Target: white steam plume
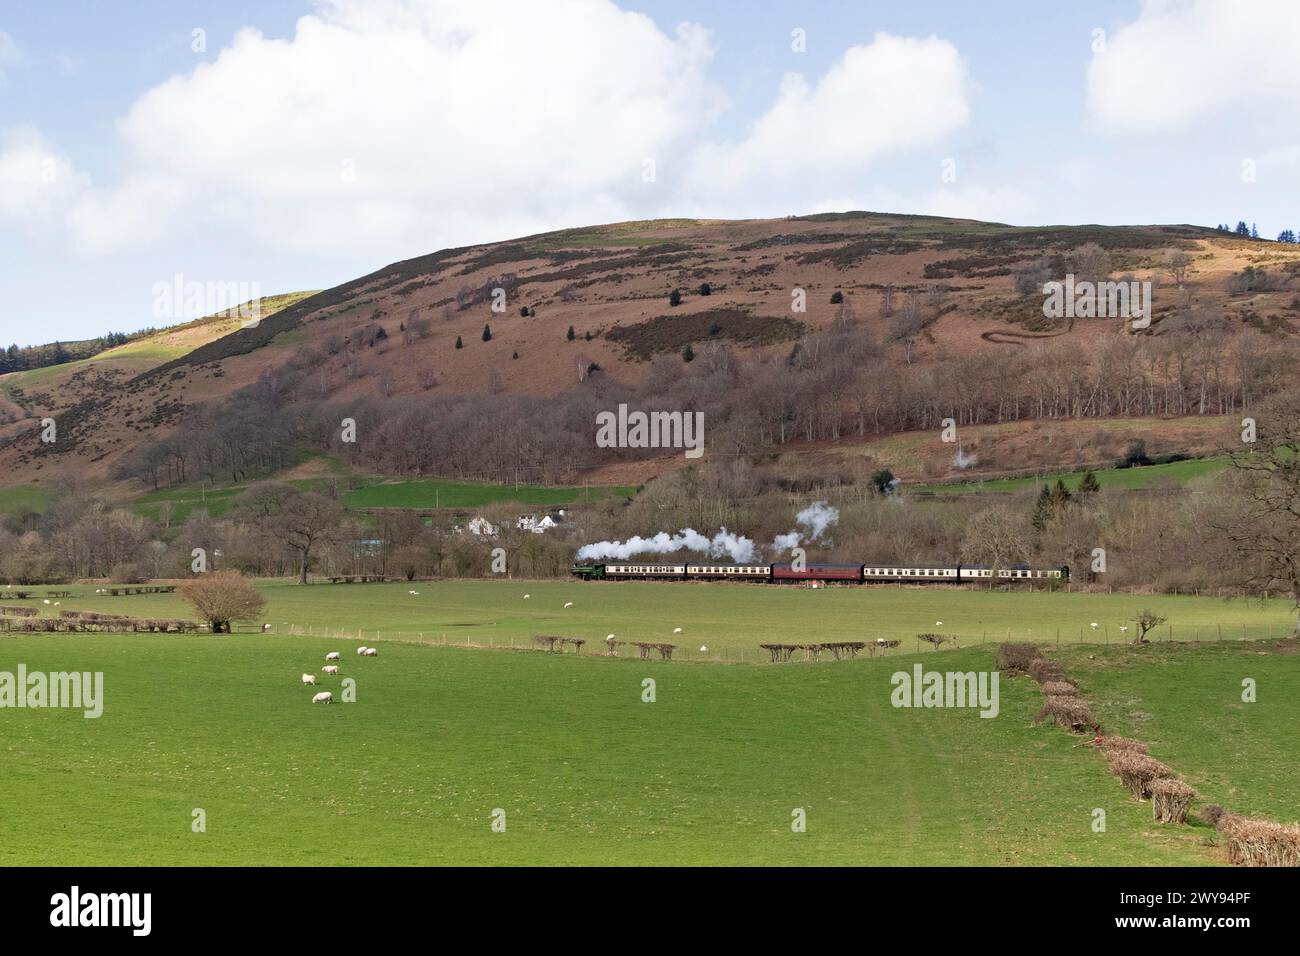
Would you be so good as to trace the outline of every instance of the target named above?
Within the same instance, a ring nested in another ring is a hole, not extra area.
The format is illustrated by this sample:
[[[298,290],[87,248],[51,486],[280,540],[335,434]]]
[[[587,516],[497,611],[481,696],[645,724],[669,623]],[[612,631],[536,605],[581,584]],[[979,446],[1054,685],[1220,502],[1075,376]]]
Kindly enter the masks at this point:
[[[796,528],[788,533],[777,535],[773,541],[773,548],[777,551],[788,551],[805,542],[817,541],[827,529],[837,523],[839,518],[839,510],[821,500],[810,505],[798,513],[795,518]]]
[[[755,559],[755,545],[750,539],[731,534],[724,527],[711,539],[689,528],[672,535],[662,531],[650,538],[635,536],[625,541],[604,541],[585,545],[579,549],[576,555],[576,559],[615,559],[626,560],[637,554],[669,554],[684,550],[699,552],[715,557],[727,556],[735,563],[749,563]]]

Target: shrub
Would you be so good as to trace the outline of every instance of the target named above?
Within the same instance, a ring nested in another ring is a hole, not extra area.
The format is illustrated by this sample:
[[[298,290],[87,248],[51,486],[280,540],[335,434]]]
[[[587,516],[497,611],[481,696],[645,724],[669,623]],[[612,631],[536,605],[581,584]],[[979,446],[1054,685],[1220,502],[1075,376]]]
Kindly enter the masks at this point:
[[[669,297],[669,305],[675,307],[682,303],[682,296],[680,290],[674,288]]]
[[[1172,769],[1147,755],[1121,750],[1108,752],[1108,762],[1113,773],[1120,777],[1122,783],[1128,788],[1136,800],[1151,797],[1150,785],[1155,780],[1173,776]]]
[[[239,571],[227,570],[207,573],[180,586],[181,595],[210,625],[213,633],[230,633],[232,622],[257,620],[262,614],[265,606],[265,599]]]
[[[830,304],[843,304],[844,298],[842,291],[835,291],[830,298]]]
[[[1076,731],[1084,729],[1092,724],[1092,717],[1086,702],[1076,697],[1052,695],[1045,698],[1043,706],[1034,719],[1036,724],[1050,717],[1057,726]]]
[[[712,289],[709,283],[705,282],[700,285],[698,291],[701,296],[707,296],[711,295]]]
[[[1045,695],[1052,696],[1072,697],[1077,696],[1078,692],[1076,686],[1064,681],[1050,681],[1042,684],[1042,690]]]
[[[1300,826],[1279,824],[1267,821],[1249,819],[1230,815],[1222,827],[1227,840],[1229,862],[1235,865],[1290,867],[1300,866]]]
[[[1112,752],[1128,752],[1143,755],[1147,755],[1147,746],[1143,743],[1133,739],[1116,736],[1106,736],[1101,739],[1100,746],[1108,755]]]
[[[457,336],[455,343],[455,349],[459,350],[464,348],[463,343],[461,336]]]
[[[1152,795],[1154,820],[1163,823],[1184,823],[1192,800],[1196,795],[1196,791],[1186,783],[1172,778],[1161,778],[1152,781],[1149,788]]]
[[[917,635],[918,640],[931,643],[936,651],[940,645],[949,639],[944,635],[933,633],[923,633]]]
[[[1200,817],[1204,822],[1218,829],[1222,826],[1225,821],[1225,817],[1229,816],[1221,805],[1214,804],[1209,804],[1201,810]]]
[[[570,325],[568,328],[566,335],[566,339],[569,341],[575,340],[576,334],[574,326]]]
[[[492,337],[492,333],[489,325],[485,324],[483,331],[481,335],[482,341],[487,342],[491,341]]]
[[[691,344],[687,343],[683,348],[681,354],[684,362],[688,363],[694,360],[695,354]]]
[[[1011,674],[1027,673],[1029,664],[1039,657],[1039,651],[1036,645],[1029,643],[1004,643],[999,646],[998,659],[998,668]]]
[[[1069,682],[1061,665],[1056,661],[1044,658],[1037,658],[1029,663],[1028,672],[1031,677],[1041,684],[1057,681]]]

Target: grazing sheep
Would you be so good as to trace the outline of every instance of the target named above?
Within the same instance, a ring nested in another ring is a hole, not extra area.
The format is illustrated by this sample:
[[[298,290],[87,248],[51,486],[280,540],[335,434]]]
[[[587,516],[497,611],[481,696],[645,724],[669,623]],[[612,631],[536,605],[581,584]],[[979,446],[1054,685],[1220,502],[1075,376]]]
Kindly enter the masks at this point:
[[[322,668],[322,672],[326,674],[334,675],[338,674],[339,670],[338,666],[334,665],[327,665]]]
[[[683,629],[681,627],[677,627],[675,628],[674,628],[672,633],[675,634],[681,634]]]
[[[1099,628],[1099,624],[1096,622],[1092,622],[1091,621],[1090,626],[1094,630]]]
[[[316,677],[311,674],[302,674],[302,683],[305,685],[316,685]]]
[[[531,595],[529,594],[525,594],[523,597],[523,599],[530,599]]]
[[[46,605],[50,605],[51,601],[48,599],[44,599],[43,603]]]
[[[262,632],[265,633],[271,630],[272,625],[268,623],[264,623],[262,626]]]
[[[409,590],[407,594],[412,595],[418,596],[419,592],[414,590]]]
[[[573,606],[573,602],[566,602],[563,606],[565,609],[570,608]]]
[[[364,649],[363,656],[377,656],[377,649],[372,647],[368,647]]]
[[[936,621],[934,626],[942,626],[944,622],[940,621]]]
[[[364,655],[367,650],[366,646],[362,645],[357,648],[357,655]]]
[[[341,653],[336,651],[328,653],[325,658],[326,661],[336,661],[341,659]]]
[[[608,634],[605,640],[607,641],[611,641],[615,640],[616,636],[615,634],[611,633],[612,634]]]
[[[312,699],[312,703],[333,703],[332,692],[324,691],[316,694]]]

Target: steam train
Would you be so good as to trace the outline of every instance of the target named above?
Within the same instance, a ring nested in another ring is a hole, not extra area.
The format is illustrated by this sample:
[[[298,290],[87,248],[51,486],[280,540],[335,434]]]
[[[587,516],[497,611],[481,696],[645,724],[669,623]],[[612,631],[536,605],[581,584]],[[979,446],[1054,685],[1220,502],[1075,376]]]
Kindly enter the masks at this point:
[[[1004,581],[1011,583],[1033,581],[1066,583],[1071,572],[1067,565],[1051,568],[1039,568],[1021,565],[995,570],[988,567],[958,564],[918,566],[893,566],[857,564],[806,564],[797,567],[789,563],[765,564],[640,564],[580,562],[572,564],[571,574],[585,580],[735,580],[771,583],[819,582],[854,583],[880,583],[899,582],[929,584],[953,584]]]

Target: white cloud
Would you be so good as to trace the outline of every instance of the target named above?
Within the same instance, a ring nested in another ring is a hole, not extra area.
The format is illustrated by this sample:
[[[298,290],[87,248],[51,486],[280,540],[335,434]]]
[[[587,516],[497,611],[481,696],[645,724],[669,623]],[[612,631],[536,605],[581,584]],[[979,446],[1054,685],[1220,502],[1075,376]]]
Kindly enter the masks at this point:
[[[951,42],[938,38],[902,38],[880,33],[870,44],[851,47],[815,85],[800,74],[787,74],[772,107],[754,123],[743,142],[700,150],[692,172],[692,186],[699,192],[750,193],[762,186],[816,177],[826,195],[836,195],[846,181],[860,180],[864,166],[883,157],[935,143],[968,124],[972,86],[965,62]],[[820,197],[809,200],[817,205],[825,200]]]
[[[1090,115],[1102,125],[1119,131],[1134,130],[1160,131],[1183,128],[1204,117],[1225,113],[1228,109],[1276,111],[1293,130],[1300,93],[1300,74],[1295,65],[1295,53],[1300,47],[1300,5],[1291,0],[1251,0],[1239,3],[1222,0],[1192,0],[1185,2],[1146,0],[1137,19],[1112,33],[1103,51],[1094,54],[1087,73],[1087,102]]]
[[[566,0],[545,4],[505,4],[472,0],[332,0],[299,21],[292,40],[272,40],[253,30],[242,30],[214,61],[147,91],[118,125],[130,172],[126,186],[111,195],[88,198],[74,218],[88,244],[149,239],[157,233],[161,216],[212,215],[238,222],[274,246],[318,252],[387,252],[452,236],[488,239],[551,223],[617,215],[639,190],[643,159],[669,156],[713,118],[724,100],[702,75],[712,53],[706,30],[685,24],[669,37],[646,16],[622,11],[607,0]]]
[[[21,221],[36,227],[44,227],[61,220],[66,207],[89,183],[88,177],[76,170],[68,158],[56,152],[40,134],[27,126],[5,130],[0,137],[0,219]]]

